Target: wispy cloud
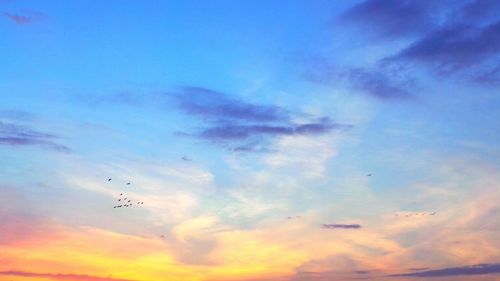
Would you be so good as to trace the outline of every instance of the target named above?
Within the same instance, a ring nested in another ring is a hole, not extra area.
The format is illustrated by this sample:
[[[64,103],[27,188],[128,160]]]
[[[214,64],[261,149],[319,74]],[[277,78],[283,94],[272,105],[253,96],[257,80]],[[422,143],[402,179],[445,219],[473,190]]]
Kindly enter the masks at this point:
[[[399,274],[387,275],[393,277],[439,277],[452,276],[475,275],[492,274],[496,274],[500,273],[500,264],[478,264],[478,265],[458,267],[445,268],[441,269],[433,270],[422,271],[410,273],[403,274]]]
[[[317,62],[312,64],[312,66],[309,71],[305,74],[305,78],[312,82],[323,84],[345,84],[349,87],[366,95],[374,97],[381,100],[406,100],[413,97],[411,91],[407,89],[407,83],[400,82],[393,76],[382,68],[365,68],[357,67],[344,69],[333,66],[326,62]]]
[[[133,281],[128,279],[120,279],[109,277],[101,277],[86,275],[72,274],[50,273],[38,273],[22,271],[1,271],[0,275],[16,276],[25,277],[41,278],[45,278],[53,280],[70,281],[80,281],[78,280],[87,281]]]
[[[322,224],[322,228],[329,229],[339,229],[337,228],[344,229],[357,229],[361,228],[361,225],[357,224]]]
[[[52,134],[41,132],[22,126],[16,124],[1,122],[0,120],[0,145],[19,146],[30,146],[34,145],[62,152],[70,152],[70,149],[66,146],[58,143],[53,140],[59,138]]]
[[[3,13],[3,16],[13,22],[17,24],[28,24],[32,23],[37,20],[34,17],[10,13],[5,12],[7,13]]]

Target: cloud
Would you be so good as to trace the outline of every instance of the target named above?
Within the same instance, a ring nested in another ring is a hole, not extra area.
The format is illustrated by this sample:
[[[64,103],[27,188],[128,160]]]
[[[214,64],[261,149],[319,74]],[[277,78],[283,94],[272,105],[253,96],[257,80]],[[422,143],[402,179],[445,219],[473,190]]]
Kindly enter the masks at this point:
[[[458,267],[446,268],[434,270],[422,271],[404,274],[399,274],[387,275],[393,277],[438,277],[453,276],[472,275],[476,275],[491,274],[500,273],[500,264],[478,264],[478,265]]]
[[[387,98],[386,93],[396,93],[388,97],[408,97],[408,90],[395,83],[397,80],[394,75],[383,71],[383,66],[390,66],[400,68],[423,67],[438,78],[454,75],[458,75],[461,80],[471,82],[485,86],[497,85],[500,80],[500,19],[500,15],[496,12],[500,7],[500,2],[493,0],[433,1],[403,0],[366,0],[350,8],[338,17],[340,24],[353,25],[360,28],[362,35],[369,37],[375,36],[392,40],[401,46],[394,52],[380,59],[379,64],[373,71],[359,70],[346,70],[346,78],[350,80],[354,87],[381,98]],[[402,38],[406,41],[394,41]]]
[[[386,100],[399,100],[411,98],[412,94],[397,83],[391,78],[389,76],[378,70],[371,70],[360,68],[354,68],[345,72],[344,76],[349,80],[353,87],[379,99]]]
[[[419,62],[431,67],[434,71],[440,74],[448,74],[480,64],[486,60],[498,57],[500,50],[500,21],[483,27],[479,27],[470,25],[458,25],[440,29],[429,33],[411,44],[395,55],[388,60]]]
[[[303,135],[318,135],[327,133],[335,129],[343,130],[351,128],[353,126],[348,125],[333,123],[327,119],[323,120],[323,121],[315,123],[309,123],[298,125],[277,126],[269,125],[224,125],[211,127],[204,130],[200,135],[200,137],[213,140],[247,139],[251,137],[262,136]]]
[[[273,151],[268,146],[273,139],[280,136],[293,136],[297,135],[316,136],[326,134],[334,130],[349,130],[351,125],[337,123],[324,116],[314,119],[306,114],[288,111],[279,106],[254,104],[239,100],[217,91],[199,87],[182,87],[179,92],[173,94],[174,102],[180,110],[203,121],[203,126],[193,133],[179,132],[179,135],[199,138],[224,147],[231,151],[240,152],[266,152]],[[292,121],[297,115],[303,119],[301,123]]]
[[[312,82],[323,84],[345,83],[350,87],[365,94],[381,100],[406,100],[413,97],[412,93],[405,87],[409,82],[399,82],[397,78],[393,73],[389,73],[381,68],[364,68],[358,67],[342,69],[338,69],[330,64],[323,62],[313,64],[313,69],[305,75],[306,79]]]
[[[63,152],[70,152],[70,149],[66,146],[57,143],[52,140],[57,138],[57,136],[50,134],[33,130],[29,128],[15,124],[2,122],[0,120],[0,145],[17,146],[27,146],[36,145],[41,147],[58,151]]]
[[[354,6],[345,12],[340,17],[341,23],[348,23],[357,25],[362,28],[366,32],[375,34],[379,37],[393,38],[403,36],[416,35],[432,27],[434,21],[429,12],[434,10],[438,1],[420,1],[416,0],[412,1],[388,0],[366,0]]]
[[[31,16],[27,16],[9,13],[3,13],[4,17],[17,24],[29,24],[35,22],[36,20],[35,18]]]
[[[180,92],[175,94],[175,99],[180,109],[189,114],[203,118],[220,119],[229,119],[260,122],[267,122],[284,121],[289,119],[287,112],[280,107],[267,105],[260,105],[248,103],[231,98],[223,93],[205,88],[197,87],[182,87]]]
[[[322,228],[329,229],[335,229],[339,228],[344,229],[357,229],[361,228],[361,225],[357,224],[322,224]]]
[[[72,274],[48,273],[37,273],[21,271],[1,271],[0,275],[19,276],[22,277],[45,278],[54,280],[71,281],[81,281],[79,280],[86,281],[132,281],[129,279],[118,279],[110,277],[99,277],[87,275]]]

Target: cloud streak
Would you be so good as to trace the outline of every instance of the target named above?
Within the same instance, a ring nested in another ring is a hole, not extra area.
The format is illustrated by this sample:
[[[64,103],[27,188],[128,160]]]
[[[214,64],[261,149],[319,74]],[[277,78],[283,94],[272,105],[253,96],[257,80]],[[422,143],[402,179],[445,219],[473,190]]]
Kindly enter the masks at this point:
[[[321,224],[322,228],[327,229],[360,229],[362,226],[358,224]]]
[[[34,17],[30,16],[22,15],[6,12],[2,14],[4,15],[3,16],[13,22],[19,25],[23,25],[30,24],[36,21],[37,19]]]
[[[79,280],[86,281],[133,281],[128,279],[119,279],[108,277],[101,277],[86,275],[73,274],[47,273],[37,273],[21,271],[1,271],[0,275],[16,276],[25,277],[42,278],[46,278],[54,280],[69,281],[81,281]]]
[[[15,124],[2,122],[0,120],[0,145],[17,146],[38,146],[49,149],[55,150],[61,152],[70,152],[70,149],[66,146],[57,143],[53,140],[59,137],[50,134],[33,130],[29,128]]]
[[[224,125],[211,127],[204,130],[199,136],[206,139],[215,140],[238,140],[261,136],[279,136],[302,135],[317,135],[324,134],[336,129],[341,130],[346,130],[351,128],[353,126],[334,123],[328,120],[323,120],[325,121],[314,123],[309,123],[298,125],[277,126],[269,125]]]
[[[382,69],[372,68],[374,69],[357,67],[344,69],[339,69],[325,62],[318,62],[313,64],[313,69],[305,75],[306,80],[316,83],[328,85],[332,85],[340,83],[345,84],[349,87],[366,95],[385,101],[404,100],[411,99],[413,95],[410,90],[406,89],[405,83],[398,82],[395,78]]]
[[[500,51],[500,21],[483,27],[478,27],[467,25],[459,25],[438,30],[427,34],[404,49],[398,54],[389,59],[396,60],[410,61],[422,63],[430,67],[436,72],[443,74],[447,74],[470,67],[472,65],[477,65],[486,60],[497,56]]]
[[[458,267],[446,268],[435,270],[422,271],[404,274],[399,274],[387,275],[390,277],[439,277],[454,276],[473,275],[496,274],[500,274],[500,264],[478,264],[478,265]]]

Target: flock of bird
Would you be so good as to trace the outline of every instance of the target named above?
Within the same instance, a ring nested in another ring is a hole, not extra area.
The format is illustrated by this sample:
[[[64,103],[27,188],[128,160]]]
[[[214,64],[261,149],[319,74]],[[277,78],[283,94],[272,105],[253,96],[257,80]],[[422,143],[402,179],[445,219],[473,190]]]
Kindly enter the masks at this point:
[[[112,207],[115,208],[121,208],[130,207],[134,205],[134,201],[133,203],[131,198],[130,200],[124,193],[120,193],[119,196],[119,198],[117,200],[118,203]],[[135,205],[142,205],[145,203],[141,201],[137,201],[136,200]],[[131,185],[131,182],[129,180],[126,184],[127,186],[130,185]],[[109,178],[107,182],[111,182],[113,178]]]
[[[118,198],[117,199],[117,204],[112,207],[115,208],[124,208],[134,206],[134,201],[133,203],[131,198],[130,200],[127,196],[126,198],[124,193],[120,193]],[[393,215],[396,217],[404,217],[408,218],[411,217],[417,217],[434,216],[438,213],[434,212],[430,213],[431,212],[422,212],[420,213],[397,213]],[[297,215],[295,216],[288,216],[287,218],[288,220],[297,219],[301,218],[303,216]],[[143,205],[145,203],[141,201],[136,201],[135,204],[137,206]],[[129,181],[125,183],[127,186],[131,185],[131,181]],[[183,160],[188,161],[190,161],[190,159],[186,157],[187,158],[186,160],[183,156]],[[112,182],[112,178],[108,178],[108,182]],[[372,176],[371,172],[370,174],[367,174],[368,178]],[[162,235],[160,236],[163,238],[166,236]]]

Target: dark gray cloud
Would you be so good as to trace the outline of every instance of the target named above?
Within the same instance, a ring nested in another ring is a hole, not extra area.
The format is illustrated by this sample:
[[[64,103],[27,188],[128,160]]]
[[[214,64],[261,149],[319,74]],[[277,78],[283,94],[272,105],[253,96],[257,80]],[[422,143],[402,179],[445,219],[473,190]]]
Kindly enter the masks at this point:
[[[440,74],[449,74],[476,65],[480,64],[485,61],[497,57],[500,53],[500,21],[483,27],[479,27],[470,25],[458,25],[437,30],[427,34],[405,48],[396,55],[388,59],[395,60],[417,62],[422,63],[432,68],[433,71]]]
[[[260,122],[269,122],[284,121],[289,119],[288,113],[280,107],[275,106],[251,104],[231,98],[221,92],[199,87],[183,87],[179,92],[174,95],[180,109],[189,114],[204,118],[217,119],[229,119]]]
[[[38,273],[22,271],[1,271],[0,275],[17,276],[24,277],[41,278],[45,278],[55,280],[59,280],[66,281],[64,280],[73,281],[77,280],[88,281],[133,281],[130,279],[120,279],[109,277],[101,277],[86,275],[72,274],[50,273]]]
[[[37,146],[62,152],[70,152],[69,148],[54,141],[58,137],[52,134],[36,131],[27,127],[9,123],[1,122],[0,120],[0,145],[17,146],[31,146],[35,145]]]
[[[269,136],[292,135],[318,135],[327,133],[335,129],[341,130],[350,129],[352,126],[333,123],[328,120],[316,123],[309,123],[297,125],[289,125],[285,126],[275,125],[223,125],[211,127],[204,130],[199,136],[206,139],[215,140],[237,140],[246,139],[254,137]]]
[[[388,275],[388,276],[393,277],[438,277],[455,276],[472,275],[495,274],[500,274],[500,264],[481,264],[470,266],[456,267],[446,268],[434,270],[421,271],[409,273]]]
[[[327,117],[321,117],[317,119],[312,118],[302,123],[291,121],[295,115],[304,118],[304,114],[291,112],[280,107],[272,105],[253,104],[229,96],[223,93],[209,89],[197,87],[182,87],[178,92],[170,93],[176,105],[181,111],[202,121],[203,125],[196,133],[180,132],[179,135],[194,137],[209,141],[222,146],[231,151],[240,152],[268,152],[272,150],[267,147],[272,138],[281,136],[302,135],[315,136],[329,133],[335,130],[341,131],[351,129],[351,125],[337,123],[332,121]]]
[[[344,229],[357,229],[361,228],[361,225],[357,224],[322,224],[322,228],[329,229],[339,229],[337,228]]]

